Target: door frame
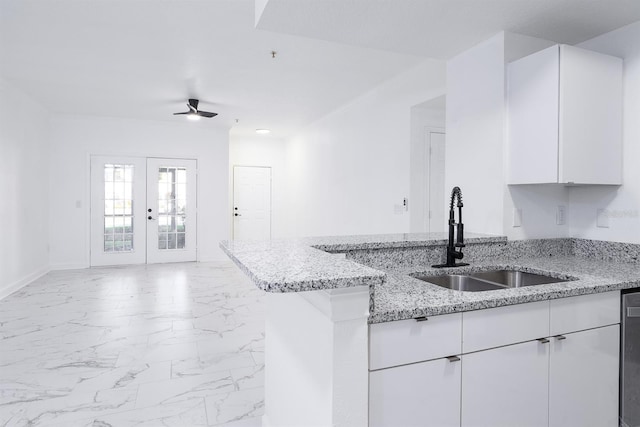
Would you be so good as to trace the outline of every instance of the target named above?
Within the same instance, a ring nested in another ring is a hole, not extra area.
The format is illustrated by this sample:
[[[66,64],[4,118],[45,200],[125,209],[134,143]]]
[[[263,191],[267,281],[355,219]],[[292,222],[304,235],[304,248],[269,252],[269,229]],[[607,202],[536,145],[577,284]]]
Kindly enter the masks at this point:
[[[132,158],[144,160],[146,174],[146,163],[147,159],[152,158],[186,160],[194,160],[196,163],[196,204],[199,205],[198,199],[200,199],[201,191],[200,189],[198,165],[201,162],[199,156],[192,153],[180,156],[158,153],[149,154],[114,152],[107,151],[105,152],[86,152],[85,157],[85,168],[84,203],[85,233],[84,268],[94,268],[91,264],[91,248],[92,238],[91,234],[92,218],[91,199],[92,193],[91,188],[92,184],[91,179],[92,178],[91,165],[93,157],[107,157]],[[200,262],[200,254],[198,246],[198,233],[196,230],[196,262]],[[200,230],[201,222],[201,215],[196,215],[196,227]],[[76,201],[76,208],[82,208],[82,201]],[[123,264],[126,265],[147,265],[146,258],[146,247],[145,250],[145,264]],[[146,206],[147,201],[145,196],[144,202]],[[146,239],[146,227],[145,229],[145,241]],[[83,268],[79,266],[73,268]],[[97,269],[101,266],[95,266]]]
[[[430,165],[430,159],[431,155],[430,151],[431,145],[431,139],[430,134],[435,133],[440,133],[445,135],[445,159],[446,157],[446,129],[442,127],[424,126],[423,153],[422,184],[421,183],[423,199],[422,216],[423,230],[427,232],[431,232],[430,227],[430,222],[429,211],[431,210],[430,201],[431,196],[430,185],[430,174],[431,170]],[[441,226],[443,227],[442,231],[445,232],[445,223]],[[444,207],[442,212],[446,211],[446,207]]]

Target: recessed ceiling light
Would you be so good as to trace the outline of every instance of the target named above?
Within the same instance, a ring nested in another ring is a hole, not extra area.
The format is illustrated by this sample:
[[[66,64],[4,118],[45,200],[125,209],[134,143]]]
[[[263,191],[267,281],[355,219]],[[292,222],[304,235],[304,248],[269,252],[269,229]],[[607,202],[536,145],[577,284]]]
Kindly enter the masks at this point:
[[[268,129],[256,129],[256,133],[259,134],[269,134],[270,132],[270,130]]]

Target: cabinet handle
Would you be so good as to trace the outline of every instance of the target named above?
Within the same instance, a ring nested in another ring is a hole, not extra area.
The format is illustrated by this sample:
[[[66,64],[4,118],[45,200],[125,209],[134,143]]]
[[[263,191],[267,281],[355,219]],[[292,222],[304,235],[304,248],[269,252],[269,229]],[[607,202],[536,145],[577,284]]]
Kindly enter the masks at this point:
[[[445,357],[451,362],[456,362],[461,360],[460,357],[456,356],[447,356],[449,357]]]
[[[564,340],[568,337],[561,335],[559,335],[555,337],[557,340]]]
[[[422,316],[414,318],[417,322],[421,322],[429,320],[427,319],[429,318],[425,316]]]
[[[544,344],[549,343],[549,339],[545,338],[541,338],[537,339],[538,342],[542,344]]]

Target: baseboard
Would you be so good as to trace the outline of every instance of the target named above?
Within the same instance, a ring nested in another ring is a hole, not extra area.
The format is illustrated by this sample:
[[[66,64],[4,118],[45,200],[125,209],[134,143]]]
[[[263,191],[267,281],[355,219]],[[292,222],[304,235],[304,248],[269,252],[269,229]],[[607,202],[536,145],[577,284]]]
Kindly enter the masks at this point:
[[[0,301],[15,292],[32,282],[47,274],[51,269],[47,266],[16,281],[0,288]]]
[[[54,264],[50,265],[50,271],[67,270],[72,270],[85,269],[90,268],[90,266],[85,264]]]
[[[230,259],[224,254],[223,254],[219,256],[215,255],[198,257],[198,262],[214,262],[227,261]]]

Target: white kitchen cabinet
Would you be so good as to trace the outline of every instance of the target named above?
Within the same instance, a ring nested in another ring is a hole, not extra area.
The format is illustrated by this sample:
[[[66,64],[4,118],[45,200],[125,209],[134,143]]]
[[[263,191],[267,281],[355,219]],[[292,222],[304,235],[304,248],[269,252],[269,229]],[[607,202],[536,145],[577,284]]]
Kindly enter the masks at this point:
[[[554,336],[559,334],[568,333],[612,325],[620,323],[620,291],[613,291],[609,292],[584,295],[558,299],[550,301],[550,331],[549,335]]]
[[[370,325],[369,426],[460,426],[465,427],[488,426],[582,426],[605,427],[617,425],[618,406],[620,291],[608,292],[431,317],[422,323],[411,320]],[[461,361],[447,359],[444,355],[460,357]]]
[[[620,185],[622,181],[622,59],[566,45],[556,45],[508,64],[508,184],[542,184],[547,183]]]
[[[451,361],[445,358],[370,372],[369,421],[369,427],[395,427],[399,426],[408,427],[460,427],[460,385],[461,365],[460,361]]]
[[[538,427],[546,425],[548,421],[548,369],[549,345],[538,341],[531,341],[523,343],[462,355],[462,426],[468,427],[483,426],[501,427],[524,426]]]
[[[619,324],[559,336],[551,338],[549,388],[549,427],[577,426],[586,427],[614,427],[618,425],[619,369]]]
[[[373,370],[412,363],[454,355],[461,354],[462,313],[443,315],[429,317],[419,322],[413,319],[369,325],[369,369]]]
[[[542,337],[549,336],[549,301],[536,302],[499,307],[490,309],[471,311],[462,313],[464,327],[463,332],[463,344],[462,353],[468,353],[480,350],[533,340]]]

